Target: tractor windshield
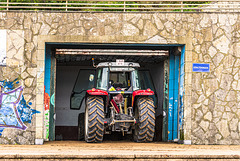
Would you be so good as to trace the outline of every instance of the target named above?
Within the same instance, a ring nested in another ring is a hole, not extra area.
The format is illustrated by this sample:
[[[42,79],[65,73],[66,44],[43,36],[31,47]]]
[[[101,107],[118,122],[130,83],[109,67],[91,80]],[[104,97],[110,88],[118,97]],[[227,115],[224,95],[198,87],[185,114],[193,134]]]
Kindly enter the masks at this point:
[[[111,86],[112,86],[116,89],[124,89],[124,90],[130,87],[130,72],[110,72],[109,82]]]

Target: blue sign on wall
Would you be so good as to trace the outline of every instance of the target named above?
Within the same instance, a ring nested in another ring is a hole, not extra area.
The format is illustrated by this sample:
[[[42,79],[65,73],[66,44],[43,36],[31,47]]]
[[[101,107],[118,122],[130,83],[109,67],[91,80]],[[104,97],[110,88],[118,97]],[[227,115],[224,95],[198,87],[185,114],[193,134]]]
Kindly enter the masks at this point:
[[[203,64],[197,63],[193,63],[193,66],[192,71],[195,72],[209,72],[210,70],[210,64]]]

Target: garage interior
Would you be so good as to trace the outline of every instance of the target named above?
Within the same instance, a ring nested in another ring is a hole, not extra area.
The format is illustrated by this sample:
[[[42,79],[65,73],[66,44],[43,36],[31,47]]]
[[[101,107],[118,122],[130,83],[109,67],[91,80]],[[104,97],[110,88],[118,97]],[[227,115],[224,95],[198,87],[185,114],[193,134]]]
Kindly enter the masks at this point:
[[[55,107],[56,118],[55,123],[55,140],[78,140],[78,117],[79,113],[84,113],[84,102],[80,110],[70,110],[70,97],[80,70],[89,69],[94,69],[92,61],[93,57],[95,60],[95,64],[102,62],[114,62],[118,59],[124,59],[125,62],[136,62],[140,64],[140,70],[146,70],[150,72],[158,99],[156,113],[156,125],[154,141],[162,141],[163,117],[163,108],[164,86],[164,61],[169,59],[169,53],[174,50],[174,47],[161,45],[149,44],[79,44],[67,44],[61,45],[51,45],[51,50],[56,59],[56,84]],[[131,136],[127,136],[123,137],[117,133],[118,134],[104,135],[104,140],[114,140],[131,139]]]

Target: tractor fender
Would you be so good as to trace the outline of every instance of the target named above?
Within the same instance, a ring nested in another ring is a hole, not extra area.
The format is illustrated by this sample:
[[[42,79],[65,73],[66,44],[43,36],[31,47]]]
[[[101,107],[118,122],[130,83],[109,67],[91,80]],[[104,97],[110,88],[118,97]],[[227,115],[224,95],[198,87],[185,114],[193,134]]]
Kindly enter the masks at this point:
[[[92,89],[87,90],[85,98],[86,101],[88,97],[91,96],[98,96],[102,97],[104,104],[104,110],[106,111],[107,108],[109,104],[109,97],[108,92],[103,90],[99,89],[92,88]]]
[[[92,88],[94,89],[88,90],[87,89],[87,93],[90,95],[100,95],[107,96],[108,94],[108,92],[103,90]]]
[[[148,89],[146,90],[138,90],[133,92],[132,97],[132,108],[134,105],[134,103],[136,96],[147,96],[154,95],[154,91],[150,90],[152,89]]]
[[[85,101],[86,99],[87,101],[87,97],[90,96],[99,96],[103,98],[104,106],[106,111],[107,106],[108,108],[109,102],[109,97],[108,92],[103,90],[93,88],[91,89],[86,91]]]

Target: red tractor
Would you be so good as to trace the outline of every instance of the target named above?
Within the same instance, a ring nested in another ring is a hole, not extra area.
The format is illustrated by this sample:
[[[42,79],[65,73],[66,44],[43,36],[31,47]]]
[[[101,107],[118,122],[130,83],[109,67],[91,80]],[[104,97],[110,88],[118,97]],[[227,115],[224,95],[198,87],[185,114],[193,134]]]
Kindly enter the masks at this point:
[[[75,101],[80,101],[78,94],[83,95],[84,92],[85,104],[85,112],[84,121],[79,120],[80,124],[84,124],[85,131],[82,125],[79,129],[80,136],[84,134],[85,142],[102,142],[104,134],[110,134],[115,131],[120,132],[124,135],[127,134],[133,134],[134,141],[139,142],[150,142],[153,140],[155,128],[155,105],[153,97],[154,93],[151,88],[145,89],[139,79],[139,73],[138,68],[141,66],[137,63],[127,62],[108,62],[100,63],[96,66],[96,70],[89,75],[89,82],[88,86],[90,89],[80,92],[73,92],[71,98],[71,106],[81,106],[82,102],[76,105]]]

